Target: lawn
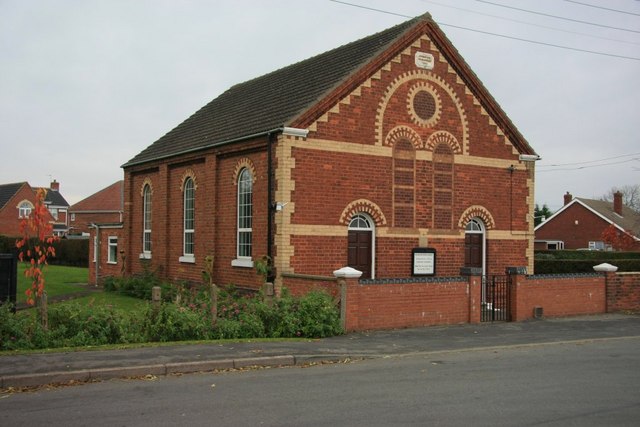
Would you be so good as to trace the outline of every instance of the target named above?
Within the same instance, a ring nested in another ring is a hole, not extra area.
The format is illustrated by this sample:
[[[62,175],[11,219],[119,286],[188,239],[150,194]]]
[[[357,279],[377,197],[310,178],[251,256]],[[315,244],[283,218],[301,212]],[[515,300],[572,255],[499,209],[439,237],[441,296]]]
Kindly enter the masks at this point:
[[[88,279],[88,268],[47,265],[44,270],[45,280],[45,287],[48,297],[63,295],[78,292],[86,289],[82,285],[87,283]],[[27,267],[26,263],[18,263],[17,292],[17,303],[26,302],[25,290],[31,287],[31,279],[24,276],[24,272]]]

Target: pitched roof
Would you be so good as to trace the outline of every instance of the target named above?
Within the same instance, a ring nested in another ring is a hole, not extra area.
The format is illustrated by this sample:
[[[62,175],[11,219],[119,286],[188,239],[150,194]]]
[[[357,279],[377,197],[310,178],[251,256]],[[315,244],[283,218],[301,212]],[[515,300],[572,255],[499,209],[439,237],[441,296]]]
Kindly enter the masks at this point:
[[[617,226],[622,231],[630,231],[636,238],[640,238],[640,214],[627,206],[622,205],[622,215],[618,215],[613,208],[613,202],[609,201],[596,200],[576,197],[553,214],[545,221],[536,226],[534,230],[536,231],[548,224],[553,219],[571,206],[575,204],[581,205],[601,218],[606,221]]]
[[[17,183],[4,184],[0,185],[0,210],[4,208],[9,201],[20,189],[23,185],[28,184],[25,182],[21,182]]]
[[[60,193],[59,191],[53,190],[45,187],[46,193],[45,200],[45,204],[49,205],[67,207],[70,205],[66,200]]]
[[[604,217],[609,221],[617,225],[625,231],[631,231],[636,237],[640,237],[640,214],[632,209],[624,205],[622,207],[622,215],[618,215],[613,208],[613,202],[599,200],[580,198],[575,198],[577,199],[599,214]]]
[[[428,27],[446,47],[445,54],[457,64],[460,72],[466,74],[468,84],[487,101],[487,108],[497,122],[505,127],[505,131],[523,153],[531,154],[535,153],[471,70],[427,13],[380,32],[232,87],[210,102],[176,127],[122,166],[126,167],[264,134],[290,125],[346,82],[366,65],[372,63],[406,34],[419,27],[426,31]]]
[[[124,181],[120,180],[84,199],[71,206],[69,210],[70,212],[91,211],[122,211],[124,204]]]

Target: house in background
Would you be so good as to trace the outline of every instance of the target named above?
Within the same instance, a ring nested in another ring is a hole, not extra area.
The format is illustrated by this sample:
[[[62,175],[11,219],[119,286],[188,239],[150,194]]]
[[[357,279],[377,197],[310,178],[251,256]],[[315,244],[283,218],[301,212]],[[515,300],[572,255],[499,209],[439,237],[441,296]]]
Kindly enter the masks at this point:
[[[49,189],[45,188],[46,194],[44,203],[53,217],[53,234],[59,237],[66,236],[69,230],[69,218],[68,214],[69,204],[60,192],[60,183],[55,180],[51,182]],[[37,191],[37,187],[33,189]]]
[[[613,226],[620,233],[629,232],[636,242],[632,250],[640,250],[640,214],[626,206],[622,202],[622,196],[620,192],[615,193],[613,202],[581,198],[574,198],[568,191],[564,196],[564,206],[545,221],[535,228],[535,248],[539,250],[562,249],[578,249],[601,250],[609,249],[601,236],[608,227]]]
[[[20,236],[20,224],[22,220],[30,215],[35,205],[37,187],[31,187],[28,182],[20,182],[0,185],[0,234],[13,237]],[[51,184],[50,189],[46,189],[46,194],[44,202],[48,209],[49,217],[49,222],[53,224],[55,235],[64,236],[67,231],[67,210],[69,205],[64,198],[59,192],[59,183],[54,180]]]
[[[82,200],[73,205],[69,209],[69,224],[70,234],[75,235],[84,235],[89,236],[90,226],[93,224],[102,224],[121,223],[123,219],[124,206],[123,189],[124,181],[120,180]]]
[[[137,273],[150,266],[167,280],[200,281],[206,256],[214,255],[214,283],[258,287],[262,282],[253,267],[265,254],[273,260],[272,278],[278,287],[286,277],[327,275],[347,265],[363,272],[363,278],[376,279],[427,275],[444,276],[459,275],[463,266],[488,274],[504,274],[506,266],[526,266],[533,271],[533,204],[535,153],[428,13],[376,34],[232,87],[124,164],[124,222],[91,230],[97,236],[90,278],[101,278],[100,266],[119,266],[125,273]],[[111,250],[122,257],[107,262]]]

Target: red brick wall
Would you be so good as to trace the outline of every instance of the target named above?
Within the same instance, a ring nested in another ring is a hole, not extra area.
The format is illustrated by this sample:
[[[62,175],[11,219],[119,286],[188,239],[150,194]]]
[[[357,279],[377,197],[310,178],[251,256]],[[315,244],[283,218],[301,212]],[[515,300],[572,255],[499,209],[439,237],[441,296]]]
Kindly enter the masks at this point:
[[[609,226],[609,223],[599,217],[579,203],[574,203],[561,213],[555,217],[547,221],[544,226],[538,229],[535,236],[537,240],[560,240],[565,242],[564,249],[571,249],[588,248],[589,241],[601,241],[602,232]]]
[[[126,247],[125,242],[125,234],[123,228],[100,228],[99,242],[100,240],[99,257],[94,256],[95,251],[94,238],[96,234],[95,228],[90,229],[89,246],[89,276],[88,280],[90,284],[96,284],[96,278],[99,284],[105,277],[111,276],[120,277],[123,266],[123,262],[128,263],[128,258],[123,261],[121,252]],[[108,253],[109,249],[108,242],[108,237],[117,237],[118,241],[116,263],[108,263]],[[98,277],[96,277],[96,262],[93,260],[98,258]]]
[[[335,278],[328,277],[324,278],[320,276],[314,277],[292,276],[285,275],[283,278],[283,287],[287,289],[292,296],[303,296],[312,291],[323,291],[335,298],[340,298],[340,288]]]
[[[73,234],[90,233],[89,225],[93,223],[97,223],[101,224],[106,223],[118,223],[123,221],[120,213],[69,213],[69,223],[70,233]],[[75,220],[70,219],[72,215],[75,215]]]
[[[604,276],[598,275],[567,277],[558,278],[548,274],[538,276],[514,276],[514,282],[512,286],[512,321],[519,321],[533,318],[534,307],[543,307],[544,317],[556,317],[589,314],[595,314],[604,313],[606,309],[605,280]]]
[[[635,272],[633,273],[620,273],[607,275],[607,312],[628,311],[636,311],[640,310],[640,273]]]
[[[8,236],[17,237],[21,235],[20,230],[20,223],[23,219],[19,217],[19,212],[18,205],[24,200],[28,200],[35,206],[35,193],[30,185],[25,183],[8,202],[7,202],[2,210],[0,210],[0,234]],[[48,220],[53,222],[53,218],[47,210]]]
[[[232,260],[236,258],[236,239],[237,188],[234,178],[240,162],[248,160],[255,172],[253,188],[253,241],[252,256],[254,261],[267,254],[266,234],[267,226],[267,165],[265,139],[260,139],[215,151],[211,150],[201,153],[130,168],[125,171],[125,228],[129,238],[126,250],[131,263],[126,266],[129,273],[140,273],[143,269],[143,263],[148,263],[161,277],[171,281],[201,281],[205,257],[214,255],[214,283],[221,285],[232,284],[257,288],[261,286],[261,279],[252,268],[231,266]],[[183,201],[182,184],[185,174],[190,174],[195,180],[195,262],[181,262],[180,258],[183,254]],[[141,260],[142,246],[142,187],[145,182],[151,182],[153,190],[152,199],[152,254],[150,260]]]
[[[470,321],[470,305],[469,282],[465,280],[460,282],[402,283],[380,284],[359,284],[355,281],[348,281],[346,300],[346,330],[354,330],[384,329],[466,323]]]

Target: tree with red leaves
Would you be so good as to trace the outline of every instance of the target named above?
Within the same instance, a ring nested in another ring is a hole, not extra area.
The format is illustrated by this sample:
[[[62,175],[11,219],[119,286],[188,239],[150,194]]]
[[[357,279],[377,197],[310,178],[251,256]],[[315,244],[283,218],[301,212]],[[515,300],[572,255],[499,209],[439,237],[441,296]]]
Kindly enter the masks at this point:
[[[46,190],[40,187],[36,192],[36,198],[34,208],[29,216],[23,219],[20,224],[20,231],[22,238],[16,241],[16,246],[19,250],[18,255],[18,259],[22,262],[28,263],[28,267],[25,271],[25,276],[31,279],[31,287],[25,291],[28,305],[34,305],[36,300],[41,298],[45,290],[45,283],[44,268],[48,263],[48,259],[55,256],[55,249],[52,245],[59,239],[52,234],[53,226],[50,222],[51,217],[44,202],[46,195]]]
[[[613,224],[611,224],[602,232],[601,237],[604,242],[609,245],[615,250],[620,251],[627,251],[633,249],[636,243],[631,233],[627,231],[622,231]]]

